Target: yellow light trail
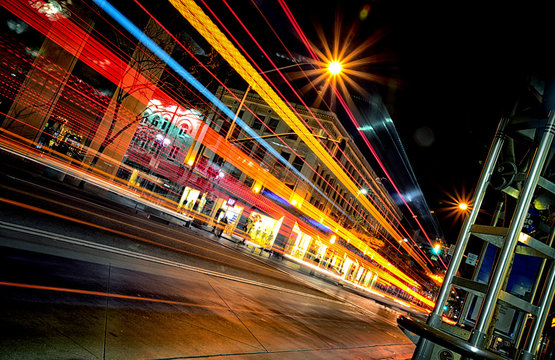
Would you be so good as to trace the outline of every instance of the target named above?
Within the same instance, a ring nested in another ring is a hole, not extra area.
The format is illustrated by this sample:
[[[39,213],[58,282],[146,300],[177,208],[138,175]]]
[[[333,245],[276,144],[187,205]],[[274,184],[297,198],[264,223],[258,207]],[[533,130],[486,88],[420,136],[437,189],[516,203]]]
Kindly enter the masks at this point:
[[[222,156],[226,156],[228,162],[232,164],[253,178],[260,179],[265,186],[280,196],[288,199],[293,196],[294,191],[253,161],[239,149],[223,139],[220,135],[210,130],[204,138],[205,145]],[[399,270],[365,243],[357,238],[356,236],[332,220],[323,212],[308,202],[302,204],[301,210],[314,219],[324,219],[324,224],[335,230],[337,234],[346,239],[354,246],[364,253],[371,254],[373,260],[400,278],[411,286],[421,287],[418,283]],[[381,277],[387,278],[390,282],[406,291],[409,288],[405,284],[388,274]],[[64,216],[24,204],[19,203],[19,206],[26,207],[33,210],[42,212],[59,217]],[[14,143],[12,146],[22,151],[29,148]],[[82,221],[73,218],[65,217],[69,220],[80,222]],[[86,222],[84,224],[98,227],[97,225]],[[76,208],[74,209],[83,212],[88,212],[83,209]],[[111,183],[112,186],[119,188],[117,183]],[[104,228],[104,230],[108,230],[113,232],[118,230]],[[11,188],[12,191],[23,192],[20,190]],[[42,199],[52,202],[53,200],[44,198]],[[0,199],[0,201],[9,201],[6,199]],[[149,241],[149,240],[141,238],[142,241]],[[50,160],[57,162],[54,158]],[[11,142],[6,141],[6,145]],[[90,173],[88,175],[95,176]]]
[[[305,143],[314,153],[337,177],[355,198],[360,190],[350,177],[333,158],[330,154],[312,134],[296,115],[238,50],[194,1],[190,0],[170,0],[170,2],[184,17],[220,54],[235,70],[287,124]],[[396,241],[400,242],[403,238],[397,231],[370,202],[366,197],[360,197],[359,201],[364,207],[384,228]],[[414,259],[426,270],[431,273],[425,262],[418,257],[413,255]]]
[[[249,158],[228,143],[222,141],[221,137],[216,136],[215,143],[213,147],[208,146],[223,156],[227,155],[228,161],[239,167],[243,171],[255,178],[261,177],[266,179],[265,184],[270,185],[273,191],[286,198],[292,197],[292,191],[280,181],[266,172],[258,166],[252,166],[250,170],[245,164],[245,160],[249,160],[248,163],[252,164]],[[363,242],[359,240],[352,234],[341,227],[336,223],[327,218],[328,217],[310,204],[307,203],[304,207],[307,213],[313,213],[312,218],[323,218],[327,219],[325,225],[335,229],[337,233],[347,239],[364,252],[372,253],[376,261],[389,270],[412,285],[415,282],[393,266],[385,259],[380,256],[376,253]],[[230,155],[234,153],[235,157]]]

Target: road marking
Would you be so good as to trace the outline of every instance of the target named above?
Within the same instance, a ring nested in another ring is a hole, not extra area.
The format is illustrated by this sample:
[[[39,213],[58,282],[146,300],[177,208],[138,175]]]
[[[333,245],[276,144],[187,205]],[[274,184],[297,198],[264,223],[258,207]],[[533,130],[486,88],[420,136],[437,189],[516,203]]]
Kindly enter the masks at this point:
[[[36,228],[0,221],[0,229],[35,235],[39,235],[53,240],[94,249],[108,252],[138,259],[169,266],[210,276],[243,283],[256,286],[288,293],[336,303],[344,304],[344,302],[334,299],[330,299],[285,288],[252,280],[197,267],[180,263],[173,261],[157,257],[110,246],[96,243],[81,239],[51,232]]]

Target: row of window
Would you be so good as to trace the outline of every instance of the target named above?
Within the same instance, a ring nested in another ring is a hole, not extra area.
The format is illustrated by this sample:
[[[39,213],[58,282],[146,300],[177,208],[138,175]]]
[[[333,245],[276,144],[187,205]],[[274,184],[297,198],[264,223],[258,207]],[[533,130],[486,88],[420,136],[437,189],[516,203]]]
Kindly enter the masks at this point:
[[[359,204],[350,205],[353,201],[353,197],[346,191],[342,187],[337,181],[336,177],[331,174],[326,174],[324,168],[319,164],[316,169],[314,174],[312,180],[322,191],[325,195],[338,205],[343,210],[356,214],[360,211],[363,218],[368,220],[369,214],[361,208]],[[275,133],[282,122],[279,118],[268,117],[263,122],[255,117],[250,123],[250,127],[262,135]],[[355,174],[355,168],[362,169],[361,163],[351,156],[351,161],[354,165],[347,161],[341,152],[337,152],[336,156],[340,159],[344,159],[346,172],[362,187],[364,183],[362,178],[359,174]],[[247,154],[260,160],[264,160],[266,153],[265,149],[259,145],[255,145],[255,141],[246,141],[239,144]],[[291,153],[282,149],[280,155],[289,162],[300,172],[304,164],[304,157],[297,155],[291,160]],[[288,131],[280,129],[280,134],[285,138],[296,141],[298,137],[294,132],[287,127]],[[310,202],[315,206],[321,210],[325,210],[326,204],[320,201],[318,196],[312,196]],[[338,131],[332,125],[326,122],[327,136],[337,137]],[[335,146],[333,139],[328,139],[326,146],[331,149]],[[236,129],[232,137],[236,139],[238,138],[240,130]],[[245,111],[241,110],[238,115],[242,119]],[[372,227],[380,226],[372,221]],[[378,206],[382,207],[381,202],[377,201]],[[264,119],[264,115],[258,117]],[[317,124],[313,124],[315,128]],[[342,151],[346,151],[344,147]],[[375,196],[372,192],[371,196]]]

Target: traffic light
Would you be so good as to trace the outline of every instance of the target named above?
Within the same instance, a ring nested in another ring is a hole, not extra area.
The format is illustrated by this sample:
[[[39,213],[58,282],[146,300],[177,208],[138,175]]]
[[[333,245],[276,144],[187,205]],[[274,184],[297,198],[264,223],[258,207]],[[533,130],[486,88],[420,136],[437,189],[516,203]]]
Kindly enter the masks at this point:
[[[436,243],[434,247],[432,248],[432,252],[437,255],[439,255],[441,251],[441,244],[437,243]]]

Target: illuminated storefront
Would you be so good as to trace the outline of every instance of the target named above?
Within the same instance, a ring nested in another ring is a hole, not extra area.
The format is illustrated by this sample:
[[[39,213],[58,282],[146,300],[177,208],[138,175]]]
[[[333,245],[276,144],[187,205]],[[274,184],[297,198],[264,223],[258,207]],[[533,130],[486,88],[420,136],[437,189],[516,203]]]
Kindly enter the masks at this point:
[[[269,248],[273,245],[284,218],[283,216],[278,220],[271,218],[253,210],[247,222],[246,232],[250,235],[252,241],[263,247]]]
[[[184,190],[182,196],[178,205],[178,209],[184,209],[191,210],[199,212],[203,212],[202,211],[207,201],[207,193],[203,193],[202,196],[200,191],[187,186]]]
[[[295,223],[292,234],[294,238],[293,246],[290,255],[298,259],[303,259],[305,255],[312,240],[312,236],[309,235],[301,231],[300,227],[299,227],[298,223]]]
[[[216,222],[220,222],[223,217],[225,216],[227,220],[227,224],[224,230],[225,234],[231,235],[236,227],[240,218],[244,208],[238,205],[236,199],[229,197],[231,198],[225,199],[217,199],[215,208],[214,209],[216,215],[218,211],[220,209],[224,210],[223,211],[217,220],[215,219]]]

